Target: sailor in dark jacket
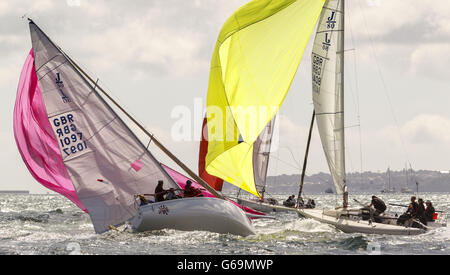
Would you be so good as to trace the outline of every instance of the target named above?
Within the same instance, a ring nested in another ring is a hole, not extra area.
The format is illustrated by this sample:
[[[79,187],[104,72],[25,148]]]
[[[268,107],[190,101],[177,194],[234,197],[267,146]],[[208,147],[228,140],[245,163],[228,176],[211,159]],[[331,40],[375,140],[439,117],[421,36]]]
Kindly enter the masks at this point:
[[[375,209],[375,215],[377,215],[377,216],[384,212],[386,209],[387,208],[384,202],[379,198],[375,196],[372,196],[372,200],[370,205],[369,206],[370,208],[372,205]]]
[[[416,197],[414,196],[411,197],[411,202],[408,207],[407,211],[398,218],[397,223],[398,225],[402,225],[411,226],[413,223],[413,219],[416,218],[417,211],[418,207],[418,203],[414,200],[416,200]]]
[[[415,217],[417,219],[426,226],[427,222],[425,216],[425,206],[423,200],[424,199],[419,198],[418,201],[418,205]]]
[[[411,197],[411,202],[406,213],[410,215],[413,218],[417,217],[416,216],[418,205],[418,203],[416,201],[416,197],[414,196]]]
[[[369,208],[371,219],[372,220],[376,222],[380,223],[383,221],[379,217],[386,209],[387,208],[384,202],[379,198],[375,196],[372,196],[372,200],[370,206],[369,204]],[[372,205],[375,209],[375,211],[373,211],[372,207],[371,209]]]
[[[432,201],[427,200],[426,205],[426,207],[424,215],[427,221],[432,222],[430,221],[434,221],[434,216],[435,210],[431,202]]]

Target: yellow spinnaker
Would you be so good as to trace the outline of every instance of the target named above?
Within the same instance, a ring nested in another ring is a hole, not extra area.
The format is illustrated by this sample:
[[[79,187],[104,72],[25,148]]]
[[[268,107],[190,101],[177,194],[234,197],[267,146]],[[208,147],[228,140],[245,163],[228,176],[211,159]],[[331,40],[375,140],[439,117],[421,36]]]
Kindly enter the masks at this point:
[[[325,0],[255,0],[238,9],[227,21],[220,32],[212,60],[207,100],[208,132],[209,142],[206,160],[206,169],[208,173],[223,179],[255,195],[260,196],[255,186],[253,166],[253,145],[258,136],[279,110],[290,87],[308,42],[319,16]]]

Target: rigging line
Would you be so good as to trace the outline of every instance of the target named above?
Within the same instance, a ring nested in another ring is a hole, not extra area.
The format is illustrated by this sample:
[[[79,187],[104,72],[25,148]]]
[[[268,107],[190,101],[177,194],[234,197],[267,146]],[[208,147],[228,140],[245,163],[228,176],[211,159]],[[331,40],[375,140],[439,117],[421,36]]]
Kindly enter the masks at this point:
[[[360,162],[360,180],[362,184],[363,182],[363,155],[362,136],[361,117],[360,108],[361,100],[360,102],[359,87],[358,75],[357,66],[357,54],[356,50],[354,51],[353,52],[353,63],[355,88],[356,102],[356,107],[358,127],[359,136]],[[350,16],[348,16],[347,21],[348,30],[350,31],[350,36],[353,48],[357,49],[357,46],[355,42],[355,38],[353,32],[352,24],[350,22]]]
[[[278,166],[279,162],[277,162],[279,161],[275,162],[275,175],[279,174],[278,173]],[[277,155],[276,159],[279,159],[280,151],[281,150],[277,150]],[[277,178],[279,177],[275,177],[275,184],[277,184]]]
[[[291,156],[294,161],[298,166],[298,167],[302,166],[300,164],[296,159],[294,154],[290,148],[286,146],[281,147],[279,148],[284,148],[288,150],[290,152]]]
[[[95,87],[96,89],[101,82],[102,88],[108,92],[108,93],[114,97],[114,100],[122,106],[126,106],[128,104],[126,104],[108,87],[106,83],[101,80],[95,73],[89,70],[87,66],[86,66],[82,63],[78,61],[77,65],[90,75],[95,77],[97,79],[95,83]],[[127,127],[132,128],[130,129],[134,128],[134,126],[129,119],[120,112],[116,112],[119,117],[125,122],[126,122]],[[147,128],[146,124],[142,122],[139,118],[133,111],[127,110],[128,113],[133,116],[134,119],[146,129],[148,129]],[[143,139],[143,137],[139,135],[137,136],[139,139]],[[114,104],[113,106],[110,106],[115,108]]]
[[[361,11],[361,15],[363,19],[365,27],[366,32],[370,42],[370,47],[372,51],[376,65],[379,76],[382,83],[383,89],[384,92],[388,101],[391,113],[398,130],[399,137],[401,142],[402,148],[405,154],[407,160],[409,163],[409,158],[408,153],[406,149],[405,143],[400,131],[400,127],[396,116],[394,110],[389,94],[386,82],[385,81],[378,59],[374,46],[374,43],[371,35],[368,30],[368,25],[366,19],[365,13],[361,5],[360,1],[358,1],[359,7]]]
[[[271,158],[274,158],[279,161],[292,168],[298,169],[300,171],[301,169],[300,168],[293,165],[275,156],[271,155]]]

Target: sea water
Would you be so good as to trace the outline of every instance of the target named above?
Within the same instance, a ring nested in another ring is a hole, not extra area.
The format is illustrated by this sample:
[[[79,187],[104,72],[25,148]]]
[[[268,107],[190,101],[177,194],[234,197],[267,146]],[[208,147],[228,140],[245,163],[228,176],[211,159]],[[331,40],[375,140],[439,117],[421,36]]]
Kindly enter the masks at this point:
[[[197,231],[186,232],[173,230],[161,230],[134,234],[125,224],[116,231],[111,231],[101,235],[95,234],[89,216],[80,210],[69,201],[60,195],[0,195],[0,254],[133,254],[178,255],[194,254],[201,255],[248,255],[345,254],[450,254],[450,228],[442,228],[417,236],[400,236],[356,234],[343,233],[331,226],[309,219],[298,218],[295,213],[282,213],[274,214],[275,219],[261,219],[252,221],[258,234],[246,237]],[[437,210],[450,212],[450,193],[427,193],[418,195],[425,200],[431,200]],[[316,202],[318,208],[334,207],[340,203],[340,197],[333,195],[310,195]],[[411,195],[405,194],[379,194],[386,203],[407,204]],[[350,202],[357,200],[364,203],[369,203],[372,194],[350,195]],[[279,194],[272,196],[281,202],[291,194]],[[406,209],[392,206],[390,210],[402,213]],[[352,207],[360,207],[355,202]]]

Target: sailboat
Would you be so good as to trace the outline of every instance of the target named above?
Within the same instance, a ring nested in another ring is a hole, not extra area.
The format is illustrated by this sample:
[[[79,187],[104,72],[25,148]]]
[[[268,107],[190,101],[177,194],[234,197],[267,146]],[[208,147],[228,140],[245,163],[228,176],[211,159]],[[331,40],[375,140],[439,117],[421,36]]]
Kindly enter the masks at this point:
[[[238,203],[263,212],[292,211],[296,209],[276,204],[265,196],[266,177],[275,118],[288,92],[310,37],[322,10],[324,0],[292,0],[284,1],[256,0],[249,3],[238,10],[226,21],[219,35],[212,60],[207,99],[207,131],[208,135],[207,152],[200,160],[207,174],[226,181],[253,195],[255,199],[238,198]]]
[[[317,119],[317,124],[323,148],[337,193],[342,196],[343,200],[342,206],[332,209],[297,209],[299,216],[309,218],[332,225],[338,229],[348,233],[355,233],[405,235],[415,235],[423,233],[432,228],[440,226],[437,222],[429,222],[427,226],[422,225],[416,228],[396,224],[397,218],[391,215],[382,213],[379,217],[382,222],[376,222],[362,209],[348,209],[348,195],[346,179],[345,160],[344,109],[344,20],[345,0],[327,0],[322,11],[314,43],[312,55],[312,90],[314,106]]]
[[[405,166],[405,186],[400,189],[401,193],[409,194],[413,194],[414,193],[408,186],[409,181],[408,170],[407,166]]]
[[[388,180],[388,184],[386,188],[386,183],[383,190],[381,190],[381,193],[396,193],[396,192],[395,188],[391,188],[391,172],[390,168],[388,168],[387,172]]]
[[[251,222],[242,209],[226,200],[187,167],[118,104],[87,74],[29,18],[32,47],[24,66],[20,79],[14,114],[14,134],[19,151],[31,174],[44,186],[61,194],[69,199],[90,216],[95,232],[100,234],[126,223],[130,224],[135,231],[142,231],[162,229],[199,230],[247,236],[255,233]],[[141,129],[151,140],[158,147],[204,188],[212,193],[214,197],[184,198],[151,203],[155,200],[154,190],[159,181],[163,181],[164,189],[182,189],[174,179],[174,171],[168,171],[141,142],[109,104],[112,104]]]

